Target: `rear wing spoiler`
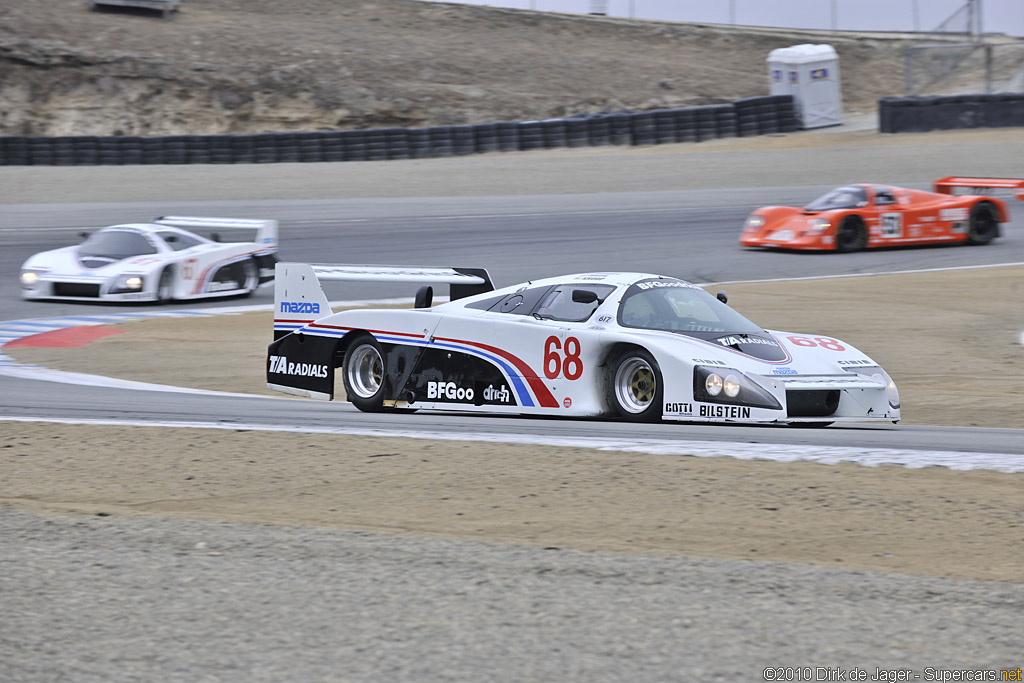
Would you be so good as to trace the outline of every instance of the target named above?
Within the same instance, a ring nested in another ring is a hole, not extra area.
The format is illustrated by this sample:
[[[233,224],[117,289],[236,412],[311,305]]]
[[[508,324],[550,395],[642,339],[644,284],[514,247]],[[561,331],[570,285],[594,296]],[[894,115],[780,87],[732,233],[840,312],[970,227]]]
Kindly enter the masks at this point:
[[[278,220],[241,219],[209,217],[177,216],[162,216],[155,219],[153,223],[191,229],[256,230],[256,236],[254,241],[264,247],[277,249],[278,243]]]
[[[954,177],[950,176],[934,182],[934,192],[953,195],[976,195],[987,196],[993,194],[993,190],[998,189],[1014,190],[1017,198],[1024,201],[1024,179],[965,177]]]
[[[492,291],[494,288],[487,270],[479,268],[453,268],[410,266],[347,265],[343,264],[311,264],[280,262],[275,265],[275,319],[295,319],[297,313],[303,321],[318,319],[332,312],[328,299],[321,286],[320,281],[333,281],[413,283],[429,285],[450,284],[450,296],[452,300]],[[429,292],[417,293],[417,307],[429,307],[432,294],[432,287]]]

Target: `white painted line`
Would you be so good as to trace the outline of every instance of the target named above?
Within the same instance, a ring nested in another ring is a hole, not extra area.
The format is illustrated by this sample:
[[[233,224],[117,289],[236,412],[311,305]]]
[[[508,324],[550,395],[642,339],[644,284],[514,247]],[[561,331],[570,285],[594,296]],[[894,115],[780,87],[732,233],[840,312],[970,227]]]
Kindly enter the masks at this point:
[[[37,322],[12,322],[0,324],[0,333],[7,332],[13,332],[22,334],[27,333],[33,334],[39,332],[43,332],[75,326],[70,324],[61,324]]]
[[[34,417],[0,417],[0,421],[82,425],[214,429],[239,431],[305,433],[394,438],[404,438],[455,441],[475,441],[568,447],[667,455],[681,455],[697,457],[725,457],[746,460],[769,460],[779,462],[808,461],[831,465],[846,463],[867,466],[895,465],[909,468],[942,467],[955,470],[989,470],[1008,473],[1024,473],[1024,460],[1020,455],[977,452],[956,452],[852,447],[757,444],[731,442],[642,439],[606,439],[591,437],[549,437],[514,434],[455,433],[424,431],[403,431],[397,434],[391,430],[360,429],[214,422],[175,422],[120,420],[69,419]]]
[[[46,381],[86,386],[148,391],[155,391],[265,399],[278,399],[278,397],[206,390],[142,382],[82,373],[63,371],[35,365],[20,364],[13,360],[11,364],[3,363],[8,357],[0,358],[0,375],[24,379]]]
[[[734,284],[785,282],[810,281],[815,280],[869,277],[891,275],[916,274],[980,269],[1024,266],[1024,262],[991,264],[923,269],[858,273],[812,276],[748,280],[742,280],[700,283],[693,283],[702,286]]]
[[[625,215],[642,213],[700,212],[718,209],[737,209],[733,203],[709,206],[692,206],[626,209],[558,211],[515,213],[492,213],[425,216],[394,216],[379,218],[342,218],[298,219],[285,222],[289,225],[307,225],[340,224],[396,221],[415,222],[492,219],[594,215]],[[13,232],[43,232],[84,231],[99,230],[106,226],[67,226],[0,228],[0,233]]]

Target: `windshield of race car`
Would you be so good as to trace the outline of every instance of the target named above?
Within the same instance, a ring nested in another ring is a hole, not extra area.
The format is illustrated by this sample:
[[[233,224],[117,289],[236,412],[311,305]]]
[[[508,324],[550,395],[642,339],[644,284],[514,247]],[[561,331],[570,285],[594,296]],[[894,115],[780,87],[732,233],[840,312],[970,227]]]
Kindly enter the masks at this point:
[[[698,286],[682,281],[669,279],[650,279],[635,283],[628,288],[619,305],[618,322],[625,327],[676,332],[690,336],[707,339],[716,338],[725,333],[742,335],[751,334],[764,335],[764,330]]]
[[[156,247],[142,234],[135,232],[123,230],[104,230],[92,234],[78,249],[79,257],[104,257],[118,260],[134,256],[153,254],[158,253]]]
[[[827,211],[831,210],[859,208],[868,205],[867,192],[860,186],[843,186],[830,191],[807,205],[804,211]]]

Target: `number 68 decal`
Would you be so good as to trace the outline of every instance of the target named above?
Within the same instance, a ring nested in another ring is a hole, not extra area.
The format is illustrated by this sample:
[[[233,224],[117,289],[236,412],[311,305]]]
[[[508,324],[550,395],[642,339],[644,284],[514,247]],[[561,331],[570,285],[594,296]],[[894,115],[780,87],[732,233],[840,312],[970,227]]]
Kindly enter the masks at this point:
[[[797,346],[812,347],[819,346],[825,349],[835,351],[843,351],[847,349],[835,339],[823,337],[817,337],[813,338],[798,336],[787,336],[787,338],[793,345]]]
[[[556,379],[560,374],[569,380],[576,380],[583,374],[583,363],[580,357],[581,347],[579,339],[572,336],[565,338],[564,347],[557,336],[549,336],[545,342],[544,351],[544,374],[549,379]],[[558,352],[564,350],[564,357]]]

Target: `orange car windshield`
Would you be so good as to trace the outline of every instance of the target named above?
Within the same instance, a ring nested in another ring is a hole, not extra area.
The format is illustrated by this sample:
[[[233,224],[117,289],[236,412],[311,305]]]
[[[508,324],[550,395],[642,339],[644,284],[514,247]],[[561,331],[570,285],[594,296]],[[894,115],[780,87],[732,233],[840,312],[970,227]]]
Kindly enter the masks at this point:
[[[813,212],[857,208],[867,206],[867,193],[862,187],[854,186],[843,186],[830,191],[807,205],[804,210]]]

